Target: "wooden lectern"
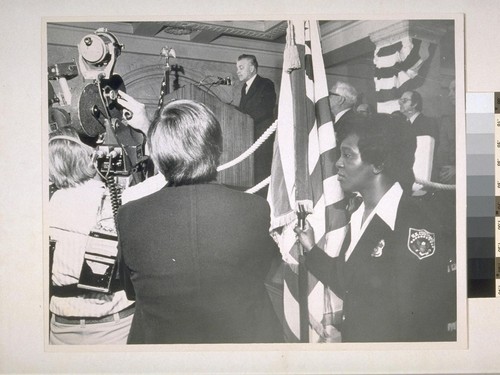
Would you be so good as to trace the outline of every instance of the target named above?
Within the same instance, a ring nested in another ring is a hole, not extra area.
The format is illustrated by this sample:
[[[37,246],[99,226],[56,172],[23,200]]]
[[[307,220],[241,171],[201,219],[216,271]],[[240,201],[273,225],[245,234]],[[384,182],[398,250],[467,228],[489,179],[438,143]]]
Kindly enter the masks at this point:
[[[222,129],[223,139],[223,151],[220,162],[221,165],[234,159],[239,156],[253,144],[254,125],[253,120],[250,116],[239,111],[236,107],[222,102],[212,94],[193,84],[182,87],[166,95],[163,102],[167,103],[172,100],[177,99],[189,99],[203,103],[212,110],[219,121]],[[221,183],[243,188],[248,188],[254,185],[253,155],[247,158],[234,166],[219,172],[217,180]]]

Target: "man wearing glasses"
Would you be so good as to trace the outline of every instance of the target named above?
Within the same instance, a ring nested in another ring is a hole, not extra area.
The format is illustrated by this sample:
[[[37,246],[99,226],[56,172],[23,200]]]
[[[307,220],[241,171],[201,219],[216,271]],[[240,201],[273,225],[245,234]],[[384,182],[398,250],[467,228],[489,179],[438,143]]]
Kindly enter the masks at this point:
[[[347,123],[349,125],[350,120],[358,116],[354,109],[358,99],[358,91],[350,84],[345,82],[339,81],[334,84],[329,93],[329,100],[332,113],[334,117],[334,128],[339,145],[345,136]]]
[[[405,91],[399,100],[400,110],[402,114],[404,114],[410,124],[411,122],[411,127],[416,132],[416,136],[428,135],[434,138],[437,143],[438,139],[438,130],[434,121],[430,118],[422,114],[423,103],[422,96],[416,91]]]
[[[407,118],[407,122],[417,138],[424,136],[430,136],[434,142],[428,143],[421,141],[421,146],[417,142],[416,161],[417,169],[416,173],[419,178],[432,181],[437,181],[439,171],[436,168],[434,160],[436,160],[439,138],[439,130],[436,123],[433,119],[422,114],[423,102],[422,97],[418,91],[405,91],[399,100],[400,110],[403,115]]]

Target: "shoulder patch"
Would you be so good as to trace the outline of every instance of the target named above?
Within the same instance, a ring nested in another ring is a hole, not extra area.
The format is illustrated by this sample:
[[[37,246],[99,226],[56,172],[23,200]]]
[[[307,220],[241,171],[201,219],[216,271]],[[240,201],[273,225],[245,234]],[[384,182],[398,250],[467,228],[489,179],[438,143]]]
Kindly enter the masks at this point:
[[[419,229],[409,228],[408,243],[407,241],[408,248],[411,252],[421,260],[422,259],[432,256],[435,252],[435,234],[424,229]]]

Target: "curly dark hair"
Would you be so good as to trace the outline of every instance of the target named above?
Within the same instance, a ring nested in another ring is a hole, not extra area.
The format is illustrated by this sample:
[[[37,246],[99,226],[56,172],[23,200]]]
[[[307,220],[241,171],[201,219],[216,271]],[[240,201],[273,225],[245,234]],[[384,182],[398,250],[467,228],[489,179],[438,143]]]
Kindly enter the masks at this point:
[[[374,165],[382,169],[382,173],[394,181],[399,182],[405,191],[410,192],[415,179],[413,171],[413,165],[415,160],[416,142],[416,136],[409,126],[399,117],[386,114],[374,114],[368,117],[358,116],[349,124],[345,124],[347,129],[346,136],[353,134],[358,136],[358,147],[363,161]]]

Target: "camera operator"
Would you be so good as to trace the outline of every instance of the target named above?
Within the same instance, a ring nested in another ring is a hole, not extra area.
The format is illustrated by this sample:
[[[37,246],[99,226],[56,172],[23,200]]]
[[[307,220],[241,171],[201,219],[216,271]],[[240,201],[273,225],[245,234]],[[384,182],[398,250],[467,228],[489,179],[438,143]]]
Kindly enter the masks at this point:
[[[51,241],[55,241],[52,266],[50,310],[52,314],[50,324],[50,344],[125,344],[129,333],[134,311],[134,302],[128,300],[123,290],[109,294],[81,289],[77,287],[90,232],[100,217],[100,224],[111,232],[115,232],[113,216],[110,202],[107,195],[104,183],[94,178],[96,174],[91,157],[94,150],[81,142],[76,131],[69,127],[64,127],[50,134],[49,143],[49,179],[58,189],[52,196],[49,202],[49,228]]]

